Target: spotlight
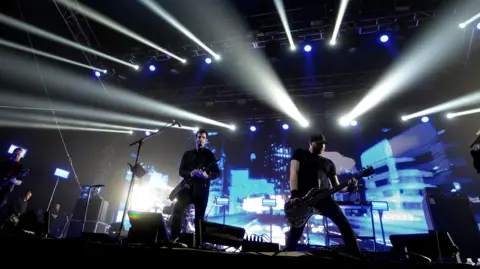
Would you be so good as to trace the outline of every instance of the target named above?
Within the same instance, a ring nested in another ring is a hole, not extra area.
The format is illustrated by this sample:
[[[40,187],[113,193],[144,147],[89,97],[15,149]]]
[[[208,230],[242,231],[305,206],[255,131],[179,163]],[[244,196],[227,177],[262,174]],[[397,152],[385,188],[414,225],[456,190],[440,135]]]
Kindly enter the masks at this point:
[[[156,68],[154,65],[150,65],[149,68],[149,70],[153,72],[154,70],[155,72]]]
[[[445,116],[449,119],[450,119],[454,118],[454,114],[453,113],[449,113]]]
[[[282,127],[284,130],[288,130],[289,129],[289,125],[287,124],[283,124]]]
[[[94,73],[96,77],[100,77],[101,76],[101,72],[99,71],[95,71]]]
[[[407,121],[408,119],[408,117],[406,116],[402,116],[401,119],[403,121]]]
[[[354,127],[355,126],[357,126],[358,122],[356,120],[352,120],[350,123],[350,125]]]
[[[250,129],[250,131],[255,132],[256,131],[256,127],[255,126],[251,126]]]
[[[236,126],[234,125],[230,125],[230,127],[229,127],[232,131],[236,130]]]
[[[311,45],[305,45],[304,48],[305,53],[306,52],[310,52],[312,49]]]
[[[206,58],[205,61],[207,64],[211,64],[212,63],[212,59],[210,58]]]
[[[291,45],[293,46],[290,46],[290,50],[292,51],[295,51],[296,50],[296,46],[295,45]]]
[[[464,23],[460,23],[459,26],[461,28],[465,28],[466,26],[466,24]]]
[[[388,41],[389,40],[389,36],[387,35],[383,35],[380,37],[380,41],[384,43]]]
[[[478,23],[476,27],[479,31],[480,29],[480,23]]]
[[[348,126],[348,125],[351,121],[347,118],[345,117],[343,117],[339,119],[339,124],[342,126]]]
[[[429,122],[429,118],[425,116],[421,118],[421,120],[424,124],[425,123]]]
[[[148,131],[145,131],[145,135],[148,136],[152,134]]]

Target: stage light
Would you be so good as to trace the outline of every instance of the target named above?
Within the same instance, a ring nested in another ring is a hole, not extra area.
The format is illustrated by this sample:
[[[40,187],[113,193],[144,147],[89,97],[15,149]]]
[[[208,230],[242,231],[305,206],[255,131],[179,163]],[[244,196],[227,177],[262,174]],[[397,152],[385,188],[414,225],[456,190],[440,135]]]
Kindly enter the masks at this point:
[[[59,168],[56,168],[55,173],[54,171],[54,176],[65,179],[68,179],[69,175],[70,172]]]
[[[350,125],[354,127],[357,126],[358,122],[356,120],[352,120],[350,123]]]
[[[387,35],[383,35],[380,37],[380,41],[384,43],[388,41],[389,40],[389,36]]]
[[[454,114],[453,113],[449,113],[445,116],[449,119],[450,119],[454,118]]]
[[[145,135],[148,136],[152,134],[148,131],[145,131]]]
[[[284,130],[288,130],[289,129],[289,125],[287,124],[283,124],[282,127]]]
[[[476,28],[480,30],[480,23],[478,23],[476,27]]]
[[[100,77],[101,76],[101,72],[99,71],[95,71],[94,73],[96,77]]]
[[[8,153],[11,154],[13,153],[15,149],[20,148],[22,147],[20,147],[13,144],[11,144],[8,150]],[[22,156],[21,154],[21,158],[24,158],[26,154],[27,150],[28,149],[22,148],[23,151]]]
[[[425,123],[429,122],[429,118],[425,116],[421,118],[421,120],[424,124]]]
[[[232,125],[228,128],[231,129],[232,131],[236,130],[236,126],[234,125]]]
[[[256,131],[256,127],[254,126],[250,126],[250,131],[255,132]]]
[[[464,23],[460,23],[459,25],[460,29],[461,27],[462,29],[466,27],[466,24]]]
[[[149,70],[153,72],[154,70],[155,72],[156,68],[154,65],[150,65],[149,68]]]
[[[311,45],[305,45],[304,48],[305,53],[306,52],[310,52],[312,49]]]
[[[211,64],[212,63],[212,59],[210,58],[206,58],[205,61],[207,64]]]

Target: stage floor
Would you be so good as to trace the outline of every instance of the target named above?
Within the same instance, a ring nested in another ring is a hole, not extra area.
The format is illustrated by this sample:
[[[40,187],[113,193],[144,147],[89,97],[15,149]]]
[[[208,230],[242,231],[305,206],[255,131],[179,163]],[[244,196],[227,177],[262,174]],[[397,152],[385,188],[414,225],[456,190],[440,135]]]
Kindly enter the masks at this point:
[[[1,255],[21,264],[30,264],[60,267],[80,265],[92,268],[108,266],[148,266],[143,262],[154,262],[156,266],[173,263],[169,266],[184,268],[192,266],[213,266],[217,267],[242,266],[248,266],[248,269],[278,266],[282,268],[292,267],[301,268],[324,266],[330,267],[349,266],[375,268],[404,268],[408,266],[412,268],[424,268],[441,267],[456,268],[464,265],[452,264],[422,265],[368,258],[362,260],[344,256],[335,251],[327,250],[311,252],[248,253],[190,249],[186,248],[174,248],[160,247],[154,248],[137,245],[120,245],[116,243],[103,243],[79,239],[60,239],[44,238],[28,235],[16,236],[0,235],[0,250]]]

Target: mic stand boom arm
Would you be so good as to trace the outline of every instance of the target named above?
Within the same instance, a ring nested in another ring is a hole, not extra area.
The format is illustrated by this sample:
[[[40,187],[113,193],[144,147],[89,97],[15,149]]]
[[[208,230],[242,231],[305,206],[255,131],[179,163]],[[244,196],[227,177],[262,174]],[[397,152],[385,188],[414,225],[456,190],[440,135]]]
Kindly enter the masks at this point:
[[[171,122],[173,123],[169,123],[162,127],[159,131],[146,136],[130,144],[129,146],[133,146],[137,145],[137,152],[134,166],[132,167],[137,167],[141,149],[142,146],[144,141],[154,136],[158,135],[167,129],[173,127],[173,126],[179,124],[175,121]],[[121,235],[121,233],[124,227],[124,223],[125,219],[128,209],[131,197],[130,198],[133,188],[135,175],[132,170],[132,174],[130,183],[127,195],[120,225],[117,237],[120,243]]]

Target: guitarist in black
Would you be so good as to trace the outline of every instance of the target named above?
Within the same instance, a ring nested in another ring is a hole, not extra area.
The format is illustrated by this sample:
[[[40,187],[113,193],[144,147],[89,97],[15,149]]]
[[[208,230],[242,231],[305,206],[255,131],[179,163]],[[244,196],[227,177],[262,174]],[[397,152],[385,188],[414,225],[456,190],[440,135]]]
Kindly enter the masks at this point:
[[[321,134],[311,135],[309,143],[309,150],[298,149],[293,153],[290,170],[290,183],[291,195],[290,199],[296,199],[304,196],[313,188],[318,187],[328,189],[330,180],[332,187],[339,185],[339,181],[336,175],[336,169],[334,163],[330,160],[321,156],[325,149],[326,138]],[[339,229],[348,252],[352,255],[357,256],[361,255],[360,249],[354,232],[347,219],[340,208],[335,202],[331,196],[320,201],[316,208],[325,216],[331,219]],[[286,242],[286,251],[295,251],[297,244],[303,233],[304,226],[300,227],[291,227]],[[341,191],[351,191],[351,187],[356,188],[356,180],[353,179],[354,184],[350,187]]]
[[[214,154],[210,150],[204,147],[207,141],[208,134],[204,129],[200,129],[196,133],[195,139],[196,143],[195,149],[187,151],[183,155],[179,169],[179,174],[184,180],[191,178],[193,181],[192,188],[181,192],[178,196],[176,201],[173,207],[171,231],[171,238],[174,239],[180,235],[182,220],[185,210],[189,204],[193,204],[195,208],[195,238],[196,246],[199,247],[200,238],[200,223],[204,218],[209,196],[210,181],[219,177],[220,173]],[[201,169],[201,167],[213,164],[215,164],[209,170],[209,174]]]
[[[14,187],[22,184],[21,178],[11,178],[13,177],[21,172],[23,168],[22,164],[20,162],[23,153],[23,149],[17,147],[13,152],[10,159],[0,163],[0,184],[5,186],[0,189],[0,215],[7,202],[9,194],[13,191]],[[7,180],[12,184],[4,184]]]

